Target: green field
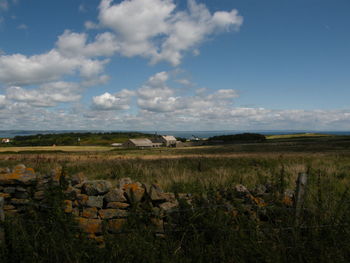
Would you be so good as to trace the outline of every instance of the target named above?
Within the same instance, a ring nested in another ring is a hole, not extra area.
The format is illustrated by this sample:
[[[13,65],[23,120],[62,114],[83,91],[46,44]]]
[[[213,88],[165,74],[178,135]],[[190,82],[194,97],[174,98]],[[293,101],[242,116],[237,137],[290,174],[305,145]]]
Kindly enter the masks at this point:
[[[51,169],[60,166],[68,176],[82,171],[89,179],[107,179],[114,183],[118,179],[126,177],[145,183],[157,183],[166,191],[192,194],[196,199],[195,209],[184,209],[180,214],[181,231],[170,232],[164,237],[160,238],[144,229],[135,227],[135,221],[131,233],[114,236],[107,242],[106,247],[98,248],[95,244],[81,240],[73,235],[67,235],[66,223],[68,219],[56,211],[27,215],[31,218],[39,218],[37,224],[27,224],[25,220],[10,228],[10,246],[4,253],[15,251],[18,259],[32,253],[40,255],[35,262],[236,262],[350,262],[350,136],[324,136],[303,134],[270,138],[264,143],[246,143],[180,148],[164,148],[143,150],[85,146],[75,147],[62,146],[52,147],[33,147],[17,148],[7,147],[0,155],[0,167],[12,167],[20,162],[40,173],[48,173]],[[264,222],[243,214],[233,220],[225,211],[225,205],[218,196],[232,196],[235,184],[242,184],[253,190],[258,185],[268,186],[271,190],[268,201],[270,205],[265,209],[253,213],[264,213]],[[293,209],[281,208],[280,197],[286,189],[294,190],[298,173],[308,173],[307,195],[299,223],[295,224]],[[136,226],[148,219],[143,214],[137,221]],[[9,260],[3,262],[17,262]]]

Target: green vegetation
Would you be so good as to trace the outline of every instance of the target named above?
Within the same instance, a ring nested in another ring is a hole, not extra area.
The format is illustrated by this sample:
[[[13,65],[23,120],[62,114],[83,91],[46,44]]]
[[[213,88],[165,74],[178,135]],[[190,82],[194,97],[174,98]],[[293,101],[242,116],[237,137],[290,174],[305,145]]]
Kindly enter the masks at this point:
[[[266,140],[265,136],[260,134],[252,133],[241,133],[243,134],[225,135],[211,137],[210,136],[209,141],[221,141],[225,143],[240,142],[262,142]]]
[[[266,200],[269,205],[249,210],[239,202],[230,184],[220,189],[210,187],[193,197],[193,208],[179,198],[180,208],[167,216],[170,225],[162,236],[158,236],[155,231],[146,225],[150,218],[135,207],[133,214],[119,234],[107,236],[105,245],[101,247],[79,232],[76,224],[70,216],[62,212],[63,198],[59,188],[53,186],[47,193],[47,209],[40,209],[35,206],[21,218],[11,218],[5,222],[6,236],[6,246],[0,246],[0,256],[1,262],[121,262],[266,262],[348,262],[350,258],[350,191],[338,179],[323,174],[316,170],[309,169],[309,178],[308,191],[302,212],[296,224],[294,209],[282,205],[278,196],[285,190],[283,180],[287,178],[282,170],[275,178],[275,183],[270,186],[270,196],[275,197],[271,200]],[[227,201],[234,205],[234,213],[228,213]],[[171,224],[176,224],[176,228],[172,228]]]
[[[125,141],[130,138],[149,138],[155,135],[136,132],[113,132],[109,133],[75,133],[53,134],[41,134],[25,136],[15,136],[13,140],[8,146],[48,146],[57,145],[61,146],[84,145],[109,145],[112,143],[121,143]]]
[[[307,138],[316,137],[314,138],[323,137],[327,137],[332,136],[332,135],[317,133],[298,133],[294,134],[290,134],[276,135],[272,135],[266,136],[266,139],[284,139],[301,138]]]
[[[57,166],[63,166],[67,175],[82,172],[91,179],[108,179],[113,182],[119,178],[130,177],[134,180],[146,183],[157,183],[166,191],[193,193],[195,209],[190,209],[180,199],[181,207],[170,219],[179,226],[176,231],[170,228],[164,237],[159,237],[150,229],[143,227],[149,218],[145,214],[137,213],[130,220],[122,234],[107,237],[105,248],[81,237],[74,222],[64,214],[59,214],[55,208],[49,213],[35,210],[23,219],[8,221],[7,233],[9,245],[2,250],[4,262],[207,262],[350,262],[350,136],[328,136],[312,137],[277,138],[258,143],[180,148],[176,149],[128,150],[117,149],[105,152],[90,152],[50,153],[46,152],[26,153],[0,153],[0,167],[11,167],[19,163],[23,163],[41,173],[46,173]],[[235,204],[237,216],[233,217],[226,211],[227,201],[236,202],[233,192],[233,186],[240,183],[253,190],[259,184],[268,185],[272,198],[264,200],[268,203],[267,207],[258,210],[252,207],[251,213],[245,213],[239,201]],[[281,205],[281,194],[287,189],[294,189],[297,174],[305,171],[309,176],[305,203],[298,224],[296,224],[294,210]],[[60,193],[53,189],[50,207],[60,207]]]

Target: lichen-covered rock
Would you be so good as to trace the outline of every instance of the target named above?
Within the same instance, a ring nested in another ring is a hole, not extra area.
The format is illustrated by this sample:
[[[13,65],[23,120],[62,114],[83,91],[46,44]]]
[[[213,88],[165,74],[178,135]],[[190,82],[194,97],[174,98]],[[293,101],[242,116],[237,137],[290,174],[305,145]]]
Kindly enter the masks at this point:
[[[106,194],[112,188],[112,184],[108,181],[104,180],[94,180],[92,181],[88,181],[84,183],[83,188],[83,189],[86,194],[91,196],[100,195]]]
[[[25,205],[29,203],[31,201],[27,199],[22,199],[12,198],[10,202],[11,204],[16,206],[17,205]]]
[[[14,210],[17,208],[15,206],[11,205],[4,205],[4,208],[2,208],[6,211],[10,210]],[[1,200],[1,196],[0,198]]]
[[[110,202],[108,203],[107,204],[107,208],[123,209],[128,209],[126,208],[130,207],[130,204],[121,202]]]
[[[12,196],[8,193],[0,193],[0,198],[3,197],[1,198],[7,199],[11,197]]]
[[[79,226],[83,232],[91,234],[95,234],[102,233],[102,221],[99,219],[90,219],[79,217],[76,219],[79,225]]]
[[[115,189],[111,189],[104,197],[106,202],[126,202],[127,200],[124,195],[124,191],[122,189],[114,188]]]
[[[10,173],[11,172],[9,168],[0,168],[0,174]]]
[[[16,187],[5,187],[3,190],[3,192],[12,194],[16,192]]]
[[[78,184],[85,183],[83,182],[87,181],[87,179],[85,175],[83,174],[85,173],[79,172],[81,173],[74,174],[71,178],[71,183],[73,186]]]
[[[131,179],[127,177],[128,178],[123,178],[119,179],[118,185],[117,183],[118,188],[122,189],[125,187],[123,186],[127,184],[131,184],[133,183]]]
[[[136,183],[129,184],[125,184],[123,188],[126,194],[128,200],[132,203],[136,203],[141,201],[144,195],[145,191],[145,190],[140,183],[136,182]]]
[[[18,184],[23,185],[30,185],[36,182],[36,176],[34,170],[31,168],[27,168],[23,165],[18,165],[16,166],[15,166],[11,173],[0,174],[0,184],[3,185],[14,185]]]
[[[93,207],[89,208],[84,208],[82,212],[82,217],[87,218],[95,219],[98,218],[97,213],[97,209],[96,207]]]
[[[81,193],[81,190],[73,187],[72,186],[68,186],[66,190],[63,192],[65,193],[67,198],[71,200],[76,200],[78,195]]]
[[[38,191],[34,193],[34,197],[33,197],[34,199],[40,201],[38,200],[43,200],[45,197],[45,192],[41,190],[42,191]]]
[[[165,201],[167,197],[159,186],[155,184],[150,185],[144,184],[143,185],[144,189],[145,188],[147,194],[152,201]]]
[[[89,196],[87,201],[86,202],[86,206],[90,207],[94,207],[101,208],[103,207],[103,196]]]
[[[26,188],[21,186],[17,186],[16,189],[17,192],[27,192],[27,189]]]
[[[98,213],[102,220],[103,219],[108,219],[119,218],[123,218],[127,217],[128,214],[127,211],[118,209],[102,209],[98,211]]]
[[[178,203],[176,202],[165,202],[159,205],[159,206],[161,209],[162,210],[166,213],[168,213],[175,209],[178,205]]]
[[[89,198],[89,196],[85,194],[78,194],[77,196],[77,200],[76,200],[78,204],[78,205],[82,206],[86,206],[86,203]]]
[[[122,229],[126,222],[126,219],[111,219],[107,221],[109,222],[108,223],[107,228],[109,232],[114,233],[119,233],[123,230]]]
[[[72,202],[71,200],[64,200],[64,212],[67,213],[72,213],[73,209]]]

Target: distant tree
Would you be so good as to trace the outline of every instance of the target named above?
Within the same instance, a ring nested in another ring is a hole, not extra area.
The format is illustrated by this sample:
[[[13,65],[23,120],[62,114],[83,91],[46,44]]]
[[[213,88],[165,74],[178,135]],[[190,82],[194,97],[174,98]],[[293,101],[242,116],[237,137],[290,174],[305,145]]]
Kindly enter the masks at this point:
[[[255,133],[244,133],[240,134],[228,135],[214,136],[209,138],[208,140],[211,141],[233,142],[262,142],[266,140],[266,138],[264,135]]]

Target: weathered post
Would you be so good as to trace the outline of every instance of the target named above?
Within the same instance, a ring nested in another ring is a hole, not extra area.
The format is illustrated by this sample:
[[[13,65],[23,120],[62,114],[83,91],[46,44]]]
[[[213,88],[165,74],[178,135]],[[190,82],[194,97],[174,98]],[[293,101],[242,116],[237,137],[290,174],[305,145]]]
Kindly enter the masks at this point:
[[[299,173],[297,181],[297,185],[295,199],[295,221],[298,226],[299,222],[300,216],[301,213],[305,198],[306,189],[307,183],[307,174],[305,173]]]
[[[5,220],[4,205],[4,201],[5,203],[4,197],[0,197],[0,247],[5,241],[5,233],[4,229],[3,224]]]

